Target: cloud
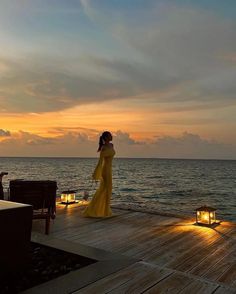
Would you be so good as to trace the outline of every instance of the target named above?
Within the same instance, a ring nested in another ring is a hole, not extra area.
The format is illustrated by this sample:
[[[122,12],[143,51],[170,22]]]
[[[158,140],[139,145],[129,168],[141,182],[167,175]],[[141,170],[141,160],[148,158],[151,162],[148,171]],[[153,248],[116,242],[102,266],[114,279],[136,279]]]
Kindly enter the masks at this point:
[[[80,2],[83,8],[85,13],[87,14],[85,15],[88,15],[91,20],[96,19],[96,12],[95,10],[91,8],[90,1],[88,0],[80,0]]]
[[[0,129],[0,137],[7,137],[11,136],[11,135],[10,131],[6,130]]]
[[[33,146],[37,146],[41,145],[39,146],[43,145],[54,144],[55,140],[51,138],[39,138],[35,139],[30,139],[26,141],[26,144]]]
[[[76,74],[67,71],[62,65],[56,68],[47,64],[44,68],[43,57],[32,63],[30,57],[26,65],[21,62],[14,62],[4,60],[4,64],[7,70],[2,71],[2,76],[0,82],[0,105],[2,110],[12,112],[49,112],[69,108],[73,106],[78,105],[126,97],[138,93],[137,91],[134,91],[134,86],[130,84],[123,78],[114,80],[102,77],[84,76],[80,73]]]
[[[134,140],[130,134],[120,130],[113,133],[114,137],[114,144],[117,157],[136,157],[173,158],[219,159],[236,159],[236,146],[224,144],[211,140],[203,139],[198,135],[185,132],[180,137],[166,136],[156,138],[152,141],[145,142]],[[94,157],[98,156],[96,151],[98,146],[99,132],[95,133],[91,136],[85,133],[74,130],[68,131],[65,130],[55,137],[45,137],[27,132],[21,131],[12,134],[11,137],[5,138],[0,142],[0,150],[1,156],[49,156],[89,157]]]
[[[213,13],[199,9],[188,7],[172,5],[168,2],[161,1],[151,10],[146,10],[142,11],[142,19],[132,18],[119,16],[119,12],[109,11],[101,9],[102,5],[97,5],[97,1],[84,1],[86,4],[85,14],[89,11],[88,16],[96,15],[96,20],[93,16],[92,20],[96,21],[108,29],[115,37],[128,46],[133,49],[133,63],[136,57],[143,61],[145,65],[138,68],[143,68],[143,76],[137,77],[136,70],[131,71],[126,69],[124,65],[113,64],[113,69],[134,78],[139,86],[140,91],[157,91],[156,100],[158,102],[162,101],[169,102],[202,101],[203,104],[209,102],[214,106],[216,100],[224,103],[227,101],[232,104],[235,104],[235,96],[236,86],[234,81],[236,77],[236,69],[235,64],[231,62],[235,55],[236,49],[236,23],[231,20],[224,19]],[[175,91],[168,94],[170,87],[175,87]],[[167,93],[157,93],[161,89],[165,89]],[[134,10],[133,15],[138,14]],[[149,85],[146,81],[150,81]]]
[[[109,1],[102,1],[80,0],[84,12],[92,22],[96,24],[96,30],[103,33],[103,39],[90,40],[94,46],[90,46],[88,50],[78,50],[78,44],[90,38],[89,34],[85,39],[79,39],[79,31],[72,31],[68,40],[57,34],[53,36],[56,43],[67,49],[63,57],[56,57],[49,48],[40,47],[41,56],[33,53],[15,60],[4,58],[0,58],[0,109],[5,112],[50,112],[90,103],[141,97],[140,101],[144,104],[151,100],[155,102],[155,106],[162,103],[169,104],[173,108],[190,103],[192,108],[205,106],[212,108],[227,105],[235,105],[236,85],[235,81],[236,73],[235,61],[236,49],[236,23],[231,19],[226,19],[207,10],[175,5],[168,1],[153,1],[140,11],[134,7],[125,11],[119,10],[119,5],[108,5]],[[108,45],[121,48],[120,53],[118,49],[106,54]],[[59,5],[60,10],[67,9],[62,0]],[[78,7],[78,1],[68,8]],[[41,35],[39,39],[48,43]],[[74,39],[78,38],[77,44]]]
[[[235,159],[236,157],[235,146],[227,144],[220,143],[212,140],[207,140],[202,138],[198,135],[185,132],[179,137],[164,136],[156,139],[153,143],[154,146],[156,146],[156,152],[160,157],[179,158],[185,158],[208,159],[215,159],[219,158],[226,159]]]
[[[2,156],[53,156],[51,157],[60,156],[83,156],[85,157],[94,155],[94,150],[96,150],[97,142],[91,140],[84,134],[77,132],[66,132],[62,134],[55,137],[46,137],[31,133],[23,131],[19,131],[12,134],[11,138],[6,138],[0,142],[0,151]]]
[[[132,145],[137,144],[141,144],[141,142],[136,141],[129,136],[131,135],[126,132],[123,132],[119,130],[115,133],[116,142],[117,140],[119,144]]]

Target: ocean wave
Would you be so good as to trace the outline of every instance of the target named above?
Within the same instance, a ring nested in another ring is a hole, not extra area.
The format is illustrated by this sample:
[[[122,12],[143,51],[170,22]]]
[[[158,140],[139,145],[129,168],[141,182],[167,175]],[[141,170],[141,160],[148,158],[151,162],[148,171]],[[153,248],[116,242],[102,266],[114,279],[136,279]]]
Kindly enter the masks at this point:
[[[228,161],[174,160],[144,159],[140,160],[132,159],[121,159],[117,158],[114,162],[113,177],[113,186],[112,201],[122,201],[122,203],[127,203],[139,205],[165,211],[192,211],[200,205],[206,204],[218,208],[219,214],[225,215],[225,219],[232,219],[236,221],[235,209],[236,187],[236,162]],[[5,192],[8,190],[10,179],[20,178],[36,180],[56,180],[58,184],[58,195],[62,190],[69,189],[78,189],[78,195],[83,195],[83,190],[88,190],[91,196],[98,185],[91,186],[90,176],[96,163],[96,159],[66,158],[39,158],[35,159],[29,158],[1,158],[2,169],[7,168],[9,175],[5,177],[3,183]]]
[[[146,176],[147,179],[156,179],[163,178],[163,176],[161,175],[156,175],[154,176]]]
[[[122,192],[134,192],[138,191],[138,189],[132,188],[120,188],[122,189],[118,189]]]

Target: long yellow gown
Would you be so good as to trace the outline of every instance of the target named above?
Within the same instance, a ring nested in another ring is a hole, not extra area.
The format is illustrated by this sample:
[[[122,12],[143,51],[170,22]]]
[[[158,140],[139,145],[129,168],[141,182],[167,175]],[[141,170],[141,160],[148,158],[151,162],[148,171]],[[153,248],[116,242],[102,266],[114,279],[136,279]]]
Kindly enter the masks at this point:
[[[97,165],[94,171],[93,176],[93,180],[100,180],[100,184],[87,208],[83,211],[83,216],[88,217],[111,217],[112,213],[110,206],[110,200],[112,192],[112,162],[115,152],[113,148],[104,146],[100,153],[100,157]]]

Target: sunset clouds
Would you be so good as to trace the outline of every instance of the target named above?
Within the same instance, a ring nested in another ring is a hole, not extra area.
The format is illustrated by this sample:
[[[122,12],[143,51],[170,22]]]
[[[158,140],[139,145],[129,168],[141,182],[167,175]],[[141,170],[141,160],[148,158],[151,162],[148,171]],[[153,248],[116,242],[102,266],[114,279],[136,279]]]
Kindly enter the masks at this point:
[[[137,141],[131,138],[130,134],[118,131],[113,134],[116,151],[118,157],[128,157],[147,158],[151,157],[168,158],[194,158],[213,159],[217,158],[228,159],[233,159],[235,155],[235,150],[234,146],[220,143],[203,139],[197,135],[188,133],[184,133],[177,137],[165,136],[159,137],[149,141]],[[88,130],[89,136],[84,131],[73,129],[75,130],[57,130],[62,134],[52,137],[45,137],[22,131],[10,134],[0,141],[0,153],[9,156],[37,156],[66,156],[75,157],[80,156],[87,157],[96,156],[96,151],[98,144],[98,136],[95,136],[95,131]]]
[[[91,156],[94,149],[99,132],[109,129],[117,135],[118,144],[122,151],[120,156],[144,156],[145,150],[148,156],[181,157],[211,157],[213,153],[217,158],[236,157],[236,153],[231,146],[236,146],[236,119],[235,115],[236,107],[236,18],[232,11],[236,11],[236,3],[231,1],[223,3],[217,0],[210,7],[207,1],[145,1],[81,0],[76,1],[52,0],[35,1],[17,0],[10,1],[0,0],[0,36],[1,40],[0,59],[0,138],[9,136],[1,142],[2,155],[11,155],[10,151],[6,152],[5,145],[9,151],[16,142],[28,150],[28,154],[41,155],[37,146],[43,145],[43,155],[53,155],[53,149],[58,156]],[[82,137],[77,133],[66,132],[58,135],[56,130],[56,129],[83,128]],[[175,152],[167,146],[176,145]],[[195,140],[197,140],[199,148],[195,150]],[[65,144],[66,140],[71,141],[70,146]],[[90,130],[95,130],[92,139]]]

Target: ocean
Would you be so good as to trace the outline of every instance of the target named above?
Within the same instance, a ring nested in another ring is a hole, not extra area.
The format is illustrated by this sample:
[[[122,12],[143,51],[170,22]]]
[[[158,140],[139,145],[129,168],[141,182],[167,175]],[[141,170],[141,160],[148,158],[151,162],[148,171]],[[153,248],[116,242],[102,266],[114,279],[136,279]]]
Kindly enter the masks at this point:
[[[236,221],[236,161],[226,160],[195,160],[173,159],[144,159],[122,158],[115,158],[113,162],[113,187],[112,204],[127,205],[133,205],[142,208],[185,215],[190,215],[194,216],[195,209],[203,205],[214,206],[217,210],[217,215],[219,219]],[[96,188],[96,184],[91,180],[91,175],[97,163],[97,158],[7,158],[5,157],[0,159],[0,171],[6,171],[10,174],[5,177],[3,183],[5,191],[7,191],[10,180],[15,179],[38,180],[56,180],[58,185],[58,196],[62,190],[72,189],[77,189],[77,199],[83,198],[84,191],[88,191],[91,197]]]

